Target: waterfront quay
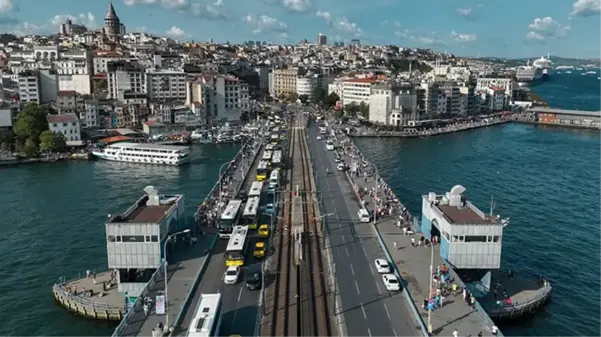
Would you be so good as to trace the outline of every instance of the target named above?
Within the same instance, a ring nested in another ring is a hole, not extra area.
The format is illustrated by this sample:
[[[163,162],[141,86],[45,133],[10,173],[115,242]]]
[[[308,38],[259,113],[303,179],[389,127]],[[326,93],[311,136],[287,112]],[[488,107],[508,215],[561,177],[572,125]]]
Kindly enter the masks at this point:
[[[504,115],[499,115],[483,116],[478,120],[472,120],[453,122],[441,127],[434,127],[423,130],[408,128],[402,131],[388,131],[371,128],[356,128],[357,132],[348,132],[353,137],[378,138],[419,138],[439,135],[464,131],[480,128],[503,124],[512,121],[511,114],[506,114]]]
[[[134,296],[126,297],[123,292],[124,288],[118,285],[112,271],[103,272],[89,271],[88,275],[67,281],[62,277],[53,287],[53,294],[58,303],[73,312],[91,318],[115,320],[121,319],[121,322],[114,332],[113,336],[138,335],[150,336],[159,323],[177,322],[180,313],[190,302],[189,293],[197,283],[208,255],[215,241],[215,236],[210,233],[203,233],[195,226],[190,227],[182,212],[182,218],[173,226],[169,225],[171,231],[181,231],[161,240],[160,244],[169,241],[165,247],[169,253],[167,258],[169,263],[166,269],[162,262],[146,284],[142,283],[143,289],[138,290],[138,296]],[[223,187],[225,194],[235,193],[240,186],[242,178],[249,170],[250,164],[260,149],[260,143],[250,140],[238,153],[233,160],[226,163],[228,167],[219,179],[227,182],[220,186],[216,184],[203,202],[210,203],[218,194],[218,187]],[[164,295],[168,287],[171,291],[165,307],[166,315],[157,315],[152,305],[144,305],[148,299],[154,300],[157,295]],[[119,216],[126,220],[130,218],[134,221],[149,214],[142,209],[139,201],[126,212]],[[167,288],[164,283],[164,273],[167,269]],[[180,240],[173,235],[188,234]]]
[[[374,206],[374,198],[378,201],[380,210],[386,200],[387,208],[376,215],[375,226],[380,241],[385,247],[386,254],[395,265],[404,282],[408,302],[417,319],[422,321],[422,329],[428,329],[433,335],[451,335],[455,329],[461,335],[493,335],[493,323],[488,314],[489,312],[496,318],[515,318],[536,310],[550,299],[552,286],[546,281],[533,279],[519,278],[512,275],[508,278],[506,274],[498,272],[492,273],[491,284],[502,284],[504,289],[492,292],[468,306],[464,294],[460,289],[475,290],[461,282],[465,275],[459,276],[451,267],[450,275],[459,290],[446,294],[441,307],[428,313],[424,306],[424,300],[433,297],[429,293],[431,278],[430,263],[434,266],[442,266],[448,263],[441,258],[440,244],[419,245],[420,238],[429,237],[430,233],[420,233],[420,222],[407,211],[382,179],[377,179],[377,169],[367,162],[352,143],[351,139],[338,132],[339,146],[337,156],[348,165],[352,163],[353,169],[351,173],[344,172],[353,186],[356,198],[365,207],[372,210]],[[511,299],[513,303],[502,302],[501,291],[505,297]],[[500,330],[495,334],[500,336]],[[364,173],[359,175],[352,172]]]

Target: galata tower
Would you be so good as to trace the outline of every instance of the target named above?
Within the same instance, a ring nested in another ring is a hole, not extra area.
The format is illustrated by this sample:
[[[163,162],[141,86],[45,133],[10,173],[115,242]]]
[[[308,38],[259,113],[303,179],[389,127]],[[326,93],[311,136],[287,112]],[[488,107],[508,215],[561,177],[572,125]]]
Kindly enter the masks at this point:
[[[116,40],[121,32],[121,25],[119,17],[118,17],[111,1],[109,4],[109,7],[104,19],[104,32],[107,37],[112,40]]]

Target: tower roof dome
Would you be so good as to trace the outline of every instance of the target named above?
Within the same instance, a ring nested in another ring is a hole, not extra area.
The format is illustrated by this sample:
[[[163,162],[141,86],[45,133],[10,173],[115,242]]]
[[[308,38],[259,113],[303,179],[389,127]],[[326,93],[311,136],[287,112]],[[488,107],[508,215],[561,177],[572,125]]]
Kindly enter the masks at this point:
[[[107,20],[112,20],[119,21],[119,19],[113,6],[112,1],[109,3],[109,7],[106,14],[104,19]]]

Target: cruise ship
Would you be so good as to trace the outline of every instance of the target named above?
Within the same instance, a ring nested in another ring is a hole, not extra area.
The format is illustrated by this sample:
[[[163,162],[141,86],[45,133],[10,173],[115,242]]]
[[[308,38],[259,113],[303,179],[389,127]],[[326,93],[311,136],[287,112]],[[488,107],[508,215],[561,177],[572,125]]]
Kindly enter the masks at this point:
[[[553,64],[549,56],[547,58],[543,57],[534,61],[533,64],[534,67],[541,69],[542,73],[542,78],[544,79],[548,79],[552,72],[552,68]]]
[[[171,165],[177,166],[189,162],[189,148],[182,146],[174,146],[153,144],[141,143],[124,142],[110,145],[98,150],[92,152],[93,155],[99,158],[107,160],[124,162],[152,164]]]
[[[543,73],[542,69],[533,65],[531,65],[529,60],[526,66],[520,66],[517,68],[516,77],[519,86],[525,86],[531,83],[536,82],[543,78]]]

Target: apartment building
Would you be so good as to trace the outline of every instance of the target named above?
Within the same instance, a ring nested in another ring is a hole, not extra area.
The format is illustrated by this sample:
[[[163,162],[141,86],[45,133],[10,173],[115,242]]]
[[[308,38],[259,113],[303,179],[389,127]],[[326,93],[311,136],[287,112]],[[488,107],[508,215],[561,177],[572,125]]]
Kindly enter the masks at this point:
[[[84,110],[80,114],[80,122],[82,128],[95,128],[100,126],[100,115],[101,105],[98,100],[86,100],[84,103]]]
[[[30,70],[19,73],[17,81],[18,83],[18,89],[19,99],[21,103],[33,102],[34,103],[41,103],[41,96],[40,98],[41,91],[39,71]]]
[[[79,118],[74,114],[65,114],[61,115],[47,115],[46,117],[48,124],[49,130],[53,132],[62,133],[65,138],[66,142],[72,142],[81,141],[81,134]]]
[[[93,58],[93,74],[105,73],[109,72],[107,66],[109,62],[125,61],[126,59],[122,54],[115,52],[98,52]]]
[[[70,50],[61,51],[59,55],[59,60],[55,62],[58,79],[58,87],[59,91],[74,91],[82,95],[86,95],[91,94],[92,90],[91,80],[91,76],[93,68],[92,63],[92,58],[90,52],[84,49],[82,50],[72,49]]]
[[[459,85],[453,84],[448,83],[441,86],[441,90],[444,94],[446,103],[445,112],[452,115],[467,116],[467,107],[464,103],[464,98],[461,93]]]
[[[506,92],[506,88],[498,86],[491,86],[486,89],[487,101],[487,107],[489,110],[489,112],[498,112],[503,110],[507,101]]]
[[[270,87],[270,94],[274,97],[278,98],[281,94],[288,93],[295,93],[297,90],[297,79],[299,72],[299,68],[288,68],[286,69],[274,69],[271,74],[272,78],[271,83],[273,87]]]
[[[186,100],[187,95],[186,88],[186,74],[183,72],[167,70],[155,70],[146,72],[146,91],[149,101],[171,101],[175,100],[182,101]]]
[[[134,62],[120,61],[110,62],[107,64],[108,84],[108,98],[120,100],[124,100],[124,92],[142,93],[146,93],[146,80],[144,68],[140,65]]]
[[[386,125],[403,126],[407,126],[409,121],[417,119],[416,109],[417,105],[417,96],[414,89],[411,85],[405,85],[396,87],[386,84],[375,84],[372,88],[372,93],[369,99],[369,121]]]
[[[74,91],[59,91],[57,94],[56,106],[59,114],[77,114],[81,111],[85,110],[85,102],[82,96]]]
[[[514,98],[516,95],[516,93],[519,89],[519,87],[515,81],[511,78],[477,78],[476,91],[486,91],[490,86],[497,87],[501,87],[504,89],[504,93],[510,98]]]
[[[437,83],[421,83],[417,91],[417,102],[418,120],[438,118],[439,115],[446,114],[447,103],[445,94]]]
[[[212,103],[215,99],[215,94],[212,86],[201,79],[198,80],[187,82],[187,90],[186,105],[192,108],[193,113],[200,119],[206,122],[210,121],[210,120],[213,115],[213,110],[218,107]]]
[[[371,78],[355,78],[351,79],[346,79],[342,81],[341,86],[341,93],[340,97],[343,105],[347,105],[353,103],[357,104],[364,103],[368,104],[370,99],[371,93],[371,89],[375,82],[375,79]]]

